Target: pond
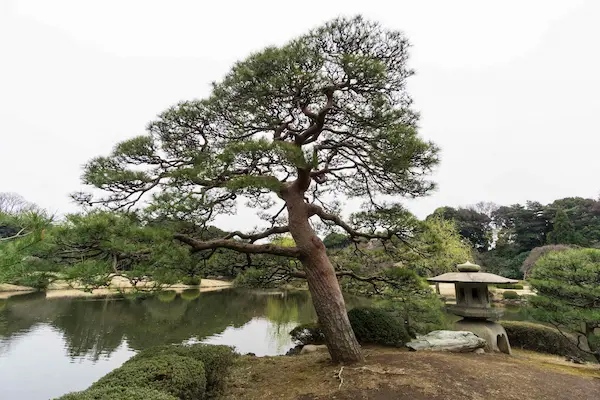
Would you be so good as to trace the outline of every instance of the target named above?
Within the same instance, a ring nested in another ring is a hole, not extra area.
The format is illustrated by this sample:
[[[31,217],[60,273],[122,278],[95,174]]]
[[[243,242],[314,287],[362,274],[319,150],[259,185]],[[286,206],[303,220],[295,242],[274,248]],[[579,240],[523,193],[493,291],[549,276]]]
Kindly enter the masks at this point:
[[[0,399],[45,400],[73,391],[82,390],[110,371],[118,367],[137,352],[153,345],[190,342],[233,345],[242,354],[251,352],[259,356],[284,354],[293,346],[288,333],[298,324],[314,321],[316,317],[308,292],[228,290],[201,293],[193,290],[181,293],[169,292],[145,299],[103,298],[66,298],[46,299],[44,293],[21,295],[0,301]],[[367,304],[367,300],[347,297],[348,308],[361,304]]]

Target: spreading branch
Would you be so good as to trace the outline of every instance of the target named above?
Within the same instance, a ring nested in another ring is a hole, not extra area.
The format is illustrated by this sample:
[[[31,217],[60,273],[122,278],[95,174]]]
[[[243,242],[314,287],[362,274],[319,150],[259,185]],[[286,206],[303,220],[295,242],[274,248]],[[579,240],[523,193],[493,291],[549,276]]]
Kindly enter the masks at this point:
[[[271,244],[256,244],[238,241],[231,239],[220,239],[204,241],[193,238],[186,235],[176,233],[174,238],[192,247],[194,250],[199,251],[220,248],[224,248],[248,254],[268,254],[287,257],[299,258],[301,255],[300,249],[296,247],[284,247]]]
[[[235,237],[240,237],[238,238],[248,240],[251,244],[261,239],[263,239],[275,234],[281,234],[289,232],[289,226],[278,226],[276,227],[272,227],[262,232],[257,233],[253,234],[245,234],[239,231],[232,232],[222,239],[231,239]]]
[[[332,222],[343,229],[353,238],[362,237],[362,238],[371,239],[390,240],[394,236],[394,232],[389,232],[385,234],[372,233],[362,232],[358,231],[353,228],[339,216],[334,214],[328,213],[321,207],[313,204],[308,205],[310,214],[308,215],[316,215],[320,217],[323,221],[327,221]]]

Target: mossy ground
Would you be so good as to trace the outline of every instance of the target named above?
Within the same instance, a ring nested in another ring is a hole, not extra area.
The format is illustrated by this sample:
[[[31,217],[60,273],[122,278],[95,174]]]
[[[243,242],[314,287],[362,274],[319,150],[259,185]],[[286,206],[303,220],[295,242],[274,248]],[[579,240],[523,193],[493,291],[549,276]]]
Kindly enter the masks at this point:
[[[462,354],[419,352],[409,352],[402,349],[367,347],[365,351],[366,359],[364,364],[344,367],[342,373],[343,383],[336,377],[341,367],[331,364],[326,352],[288,357],[243,357],[239,359],[228,381],[225,399],[347,399],[351,400],[366,399],[517,399],[522,400],[559,399],[598,399],[600,391],[600,368],[596,365],[577,365],[567,363],[556,357],[517,351],[513,357],[501,354]]]

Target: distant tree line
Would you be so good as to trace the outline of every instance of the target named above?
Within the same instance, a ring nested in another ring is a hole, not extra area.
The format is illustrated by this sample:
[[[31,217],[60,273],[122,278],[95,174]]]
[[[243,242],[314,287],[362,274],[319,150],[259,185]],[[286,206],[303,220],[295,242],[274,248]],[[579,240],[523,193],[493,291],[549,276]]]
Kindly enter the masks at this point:
[[[521,279],[532,266],[532,260],[525,262],[530,255],[537,259],[545,250],[533,250],[545,246],[554,246],[547,249],[559,250],[572,247],[600,247],[600,200],[577,197],[571,197],[556,200],[546,205],[534,201],[506,206],[499,206],[492,203],[481,203],[471,206],[454,208],[450,207],[439,207],[428,218],[441,218],[454,221],[461,236],[470,242],[476,253],[477,259],[487,270],[513,278]]]

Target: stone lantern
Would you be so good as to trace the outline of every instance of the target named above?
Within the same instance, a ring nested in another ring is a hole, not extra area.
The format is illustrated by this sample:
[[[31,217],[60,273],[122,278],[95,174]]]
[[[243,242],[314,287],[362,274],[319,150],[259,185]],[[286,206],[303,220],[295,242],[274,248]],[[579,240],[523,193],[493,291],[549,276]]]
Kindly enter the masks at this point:
[[[502,277],[494,274],[481,272],[478,265],[468,262],[457,265],[458,272],[450,272],[428,279],[429,282],[438,283],[451,283],[455,284],[456,304],[448,305],[447,311],[463,318],[454,324],[457,330],[469,331],[486,340],[486,351],[496,351],[511,354],[511,349],[505,329],[499,324],[495,322],[503,315],[503,310],[499,308],[492,308],[489,297],[488,284],[494,284],[517,283],[518,281]]]

